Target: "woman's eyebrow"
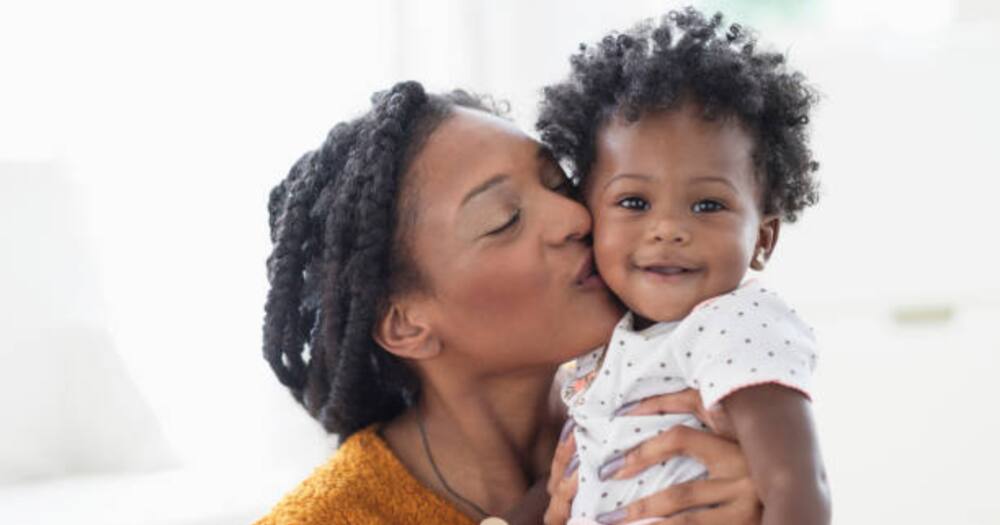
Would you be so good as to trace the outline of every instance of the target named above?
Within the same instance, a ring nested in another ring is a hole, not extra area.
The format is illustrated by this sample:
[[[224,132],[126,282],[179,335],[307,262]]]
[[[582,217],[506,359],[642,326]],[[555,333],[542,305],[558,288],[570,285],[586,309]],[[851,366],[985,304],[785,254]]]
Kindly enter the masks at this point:
[[[467,203],[469,201],[478,195],[483,193],[500,184],[504,183],[509,179],[509,175],[501,173],[493,176],[481,184],[475,187],[468,193],[464,196],[459,207],[464,207]]]

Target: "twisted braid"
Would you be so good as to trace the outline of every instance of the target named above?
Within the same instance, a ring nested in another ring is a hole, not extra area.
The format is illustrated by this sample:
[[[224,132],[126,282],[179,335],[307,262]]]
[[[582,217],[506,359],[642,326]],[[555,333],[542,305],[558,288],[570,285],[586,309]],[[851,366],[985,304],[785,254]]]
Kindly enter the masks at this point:
[[[545,89],[536,128],[558,158],[572,163],[575,180],[580,181],[590,172],[595,158],[597,133],[613,114],[620,115],[632,123],[645,112],[673,108],[690,96],[705,109],[705,117],[733,116],[750,130],[755,142],[754,159],[764,192],[764,212],[779,214],[792,223],[800,211],[819,200],[814,172],[819,168],[808,145],[808,115],[818,98],[801,73],[787,70],[783,54],[758,51],[756,37],[736,23],[725,29],[721,13],[708,18],[693,8],[671,12],[657,23],[646,21],[623,33],[611,33],[592,46],[581,44],[579,52],[571,57],[570,78]]]
[[[372,96],[372,108],[361,117],[335,125],[319,148],[303,155],[270,194],[268,203],[270,235],[273,246],[267,265],[270,287],[265,307],[262,353],[279,380],[327,431],[345,437],[372,423],[391,419],[416,399],[420,387],[413,372],[398,358],[378,347],[371,334],[392,295],[423,286],[418,271],[408,255],[406,240],[408,215],[404,173],[430,133],[458,106],[497,112],[478,98],[461,91],[429,96],[418,82],[403,82]]]

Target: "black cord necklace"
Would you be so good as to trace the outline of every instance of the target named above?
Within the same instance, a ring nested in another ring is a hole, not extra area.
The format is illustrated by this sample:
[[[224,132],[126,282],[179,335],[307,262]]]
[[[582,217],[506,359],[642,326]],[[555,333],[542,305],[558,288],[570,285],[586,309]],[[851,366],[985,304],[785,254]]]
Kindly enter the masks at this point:
[[[419,408],[416,411],[416,417],[424,449],[427,457],[438,480],[448,493],[480,514],[480,519],[488,519],[491,515],[478,505],[463,496],[450,487],[440,471],[433,458],[422,417]]]

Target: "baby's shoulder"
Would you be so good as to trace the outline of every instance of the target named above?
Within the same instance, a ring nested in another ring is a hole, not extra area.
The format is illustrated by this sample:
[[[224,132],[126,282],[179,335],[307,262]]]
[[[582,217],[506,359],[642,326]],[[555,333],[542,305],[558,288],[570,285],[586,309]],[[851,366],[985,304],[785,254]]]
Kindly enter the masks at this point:
[[[769,332],[774,334],[780,331],[804,332],[809,333],[812,329],[799,316],[795,309],[789,306],[775,290],[767,285],[758,281],[748,281],[735,290],[709,299],[697,305],[678,327],[677,336],[686,339],[701,339],[710,335],[721,336],[752,332]]]
[[[788,305],[775,290],[757,281],[750,281],[731,291],[708,299],[696,305],[685,319],[685,324],[708,317],[723,317],[744,318],[763,315],[776,316],[796,316],[795,310]]]

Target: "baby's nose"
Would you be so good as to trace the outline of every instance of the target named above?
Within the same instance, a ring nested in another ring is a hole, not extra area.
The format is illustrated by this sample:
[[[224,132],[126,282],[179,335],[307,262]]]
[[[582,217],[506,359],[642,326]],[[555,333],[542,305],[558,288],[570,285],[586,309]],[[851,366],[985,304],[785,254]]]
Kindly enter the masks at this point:
[[[680,221],[664,219],[657,221],[652,230],[652,238],[654,242],[669,242],[673,244],[685,244],[691,240],[691,235],[689,229]]]

